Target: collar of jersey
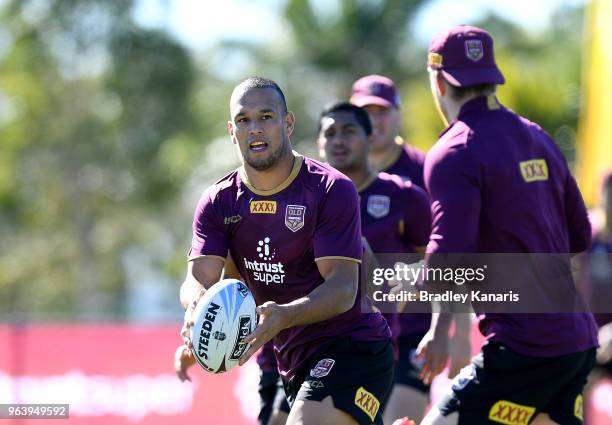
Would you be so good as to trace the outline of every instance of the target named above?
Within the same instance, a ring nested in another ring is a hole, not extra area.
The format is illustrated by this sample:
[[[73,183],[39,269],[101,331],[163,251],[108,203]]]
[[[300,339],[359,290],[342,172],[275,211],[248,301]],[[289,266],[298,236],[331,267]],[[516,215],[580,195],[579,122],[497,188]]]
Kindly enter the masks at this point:
[[[268,190],[263,190],[257,189],[250,184],[244,168],[240,166],[239,172],[242,182],[246,185],[249,190],[255,194],[262,196],[270,196],[280,192],[289,186],[295,179],[299,173],[304,159],[304,157],[295,151],[293,151],[294,158],[294,163],[291,171],[288,177],[276,187]]]
[[[397,136],[395,140],[396,145],[400,147],[397,151],[392,154],[386,161],[385,160],[379,168],[378,166],[378,171],[383,171],[389,168],[397,162],[401,155],[404,149],[404,140],[401,136]]]
[[[371,185],[378,177],[378,172],[374,171],[358,188],[357,186],[357,193],[361,193]]]
[[[462,116],[472,111],[487,110],[495,110],[500,109],[501,106],[495,95],[490,95],[486,96],[481,96],[470,100],[461,106],[460,111],[458,115],[458,120]]]

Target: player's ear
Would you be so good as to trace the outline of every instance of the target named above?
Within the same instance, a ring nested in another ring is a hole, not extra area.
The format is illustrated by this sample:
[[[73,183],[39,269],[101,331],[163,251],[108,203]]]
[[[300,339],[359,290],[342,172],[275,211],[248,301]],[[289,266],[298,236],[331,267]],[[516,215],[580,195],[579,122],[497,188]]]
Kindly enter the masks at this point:
[[[228,121],[227,124],[227,129],[233,144],[237,144],[236,139],[234,135],[234,128],[233,123],[232,121]]]
[[[443,96],[445,95],[447,90],[446,83],[441,73],[437,71],[436,76],[436,86],[439,96]]]
[[[285,114],[284,122],[286,135],[288,136],[288,137],[292,135],[294,129],[295,119],[293,112],[289,111]]]
[[[324,160],[326,159],[325,150],[325,141],[323,137],[319,136],[318,136],[316,141],[320,158]]]

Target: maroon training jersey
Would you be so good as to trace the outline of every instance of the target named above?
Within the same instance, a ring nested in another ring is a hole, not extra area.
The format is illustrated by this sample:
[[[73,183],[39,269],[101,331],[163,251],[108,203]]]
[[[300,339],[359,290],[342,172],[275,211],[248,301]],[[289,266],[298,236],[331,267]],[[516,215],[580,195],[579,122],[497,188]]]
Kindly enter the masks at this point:
[[[277,365],[275,356],[274,351],[273,342],[269,340],[260,350],[257,355],[256,360],[259,366],[262,373],[268,373],[277,372]]]
[[[583,199],[560,151],[550,137],[537,125],[502,106],[494,96],[471,99],[463,105],[456,120],[446,129],[427,155],[425,166],[425,182],[432,201],[433,226],[427,253],[575,253],[587,249],[590,241],[590,225]],[[490,339],[502,342],[521,354],[542,357],[550,357],[582,351],[597,346],[596,327],[591,313],[578,314],[484,314],[479,316],[481,332]],[[533,286],[539,283],[534,275]]]
[[[362,251],[358,197],[354,186],[348,178],[326,164],[296,154],[293,168],[288,178],[275,189],[264,191],[251,187],[241,169],[237,169],[206,190],[200,200],[196,210],[193,225],[193,238],[189,258],[193,259],[202,256],[217,256],[225,259],[229,251],[258,305],[268,301],[287,303],[306,295],[324,282],[316,264],[318,260],[329,258],[360,262]],[[358,341],[377,341],[390,337],[390,331],[383,317],[378,313],[361,313],[360,296],[359,292],[353,307],[348,311],[325,321],[283,330],[273,341],[280,374],[289,380],[322,343],[339,336],[349,336]]]
[[[416,247],[424,247],[428,243],[431,227],[431,215],[429,199],[425,191],[409,181],[404,181],[398,176],[382,172],[372,179],[364,183],[358,190],[360,196],[362,233],[370,245],[375,254],[394,253],[414,253]],[[394,336],[424,334],[429,328],[431,318],[429,314],[423,313],[412,314],[407,313],[397,315],[385,314],[393,332]]]
[[[400,176],[403,180],[411,182],[424,189],[425,187],[423,174],[423,170],[425,159],[425,154],[420,150],[402,141],[402,149],[385,164],[381,167],[380,171]]]

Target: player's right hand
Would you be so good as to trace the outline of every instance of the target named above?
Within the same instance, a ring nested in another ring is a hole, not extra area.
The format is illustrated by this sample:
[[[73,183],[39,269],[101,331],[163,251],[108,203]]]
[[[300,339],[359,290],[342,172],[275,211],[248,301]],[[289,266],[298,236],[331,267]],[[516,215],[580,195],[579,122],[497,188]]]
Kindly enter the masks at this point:
[[[186,381],[191,381],[191,379],[187,373],[188,368],[194,365],[196,361],[190,349],[183,344],[181,344],[175,352],[174,361],[174,367],[178,377],[182,382]]]
[[[188,305],[184,315],[184,321],[181,330],[180,334],[184,342],[185,346],[189,349],[193,347],[190,336],[190,329],[194,324],[193,317],[193,313],[199,301],[205,293],[205,289],[201,289],[196,296]]]

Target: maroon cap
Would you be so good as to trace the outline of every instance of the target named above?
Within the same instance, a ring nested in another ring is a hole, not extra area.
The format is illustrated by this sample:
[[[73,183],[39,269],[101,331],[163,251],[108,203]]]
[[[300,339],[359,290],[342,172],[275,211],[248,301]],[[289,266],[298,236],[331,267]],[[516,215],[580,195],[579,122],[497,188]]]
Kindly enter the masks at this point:
[[[350,102],[357,106],[362,107],[369,105],[376,105],[388,108],[399,108],[400,104],[399,94],[393,81],[386,77],[379,75],[369,75],[359,79],[353,84]]]
[[[479,28],[465,25],[458,25],[435,36],[429,46],[428,65],[431,69],[440,70],[449,83],[458,87],[484,84],[504,84],[505,80],[495,62],[493,44],[493,40],[489,33]]]

